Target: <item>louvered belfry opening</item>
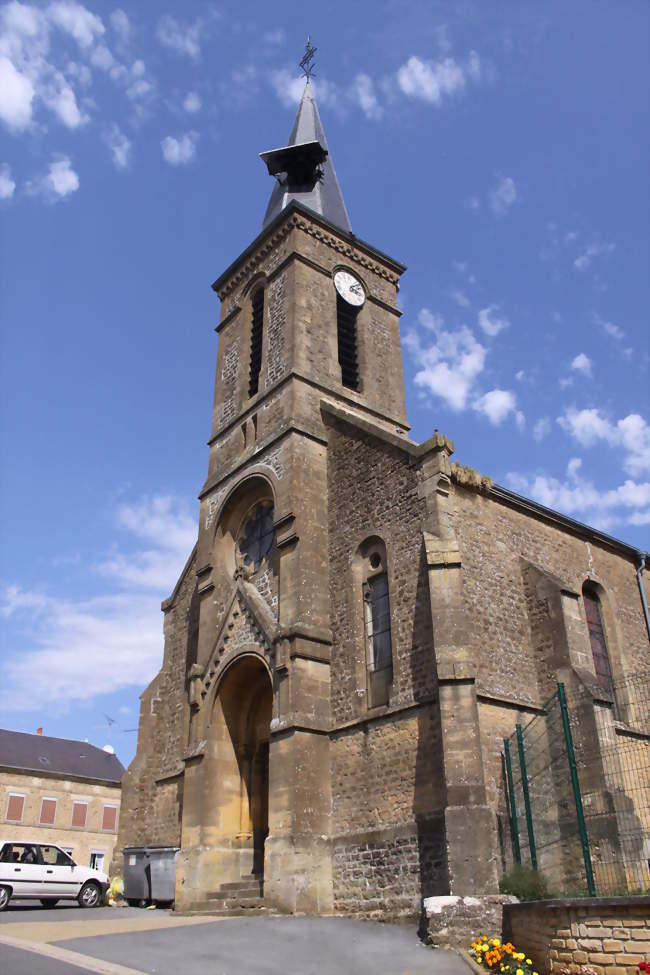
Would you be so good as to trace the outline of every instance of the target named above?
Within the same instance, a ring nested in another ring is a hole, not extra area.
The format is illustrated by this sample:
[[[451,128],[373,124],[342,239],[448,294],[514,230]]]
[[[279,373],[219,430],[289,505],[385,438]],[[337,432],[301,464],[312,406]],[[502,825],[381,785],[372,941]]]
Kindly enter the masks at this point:
[[[259,377],[261,369],[264,311],[264,289],[260,288],[252,295],[252,317],[249,382],[249,398],[257,393],[259,388]]]
[[[337,293],[337,321],[338,343],[338,359],[341,369],[343,385],[354,390],[358,390],[357,326],[358,309],[348,304]]]

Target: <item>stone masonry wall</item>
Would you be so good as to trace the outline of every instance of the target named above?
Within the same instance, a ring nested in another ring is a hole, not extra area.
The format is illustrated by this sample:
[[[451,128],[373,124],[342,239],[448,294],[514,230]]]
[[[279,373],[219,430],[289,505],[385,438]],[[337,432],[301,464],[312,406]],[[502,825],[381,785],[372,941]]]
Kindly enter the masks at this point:
[[[598,975],[635,975],[640,961],[650,962],[650,897],[637,898],[597,898],[593,900],[575,900],[523,903],[504,907],[503,935],[532,958],[539,975],[580,975],[582,968],[588,965]]]
[[[414,473],[404,452],[337,422],[330,428],[328,454],[331,613],[334,641],[332,652],[332,708],[335,725],[331,746],[334,886],[336,910],[349,914],[393,916],[420,915],[422,897],[445,891],[444,835],[442,817],[444,797],[433,641],[420,522],[422,512]],[[363,612],[361,587],[353,580],[352,561],[360,543],[370,535],[378,535],[386,544],[390,597],[394,677],[388,706],[370,709],[366,705],[366,658],[359,616]]]
[[[553,692],[556,678],[547,665],[550,643],[544,635],[538,612],[530,618],[531,609],[522,570],[522,559],[534,563],[580,593],[584,582],[591,576],[600,583],[616,611],[616,628],[606,626],[608,643],[615,678],[622,673],[632,674],[647,669],[648,641],[633,562],[594,542],[586,542],[566,530],[467,489],[454,485],[457,531],[463,558],[465,610],[475,622],[472,631],[473,648],[480,665],[480,683],[482,689],[499,696],[514,697],[523,702],[541,703]]]
[[[185,570],[172,603],[167,609],[164,625],[164,658],[161,670],[142,694],[137,754],[122,780],[122,812],[114,859],[115,867],[121,872],[121,851],[125,846],[153,845],[180,845],[180,831],[182,804],[182,758],[185,741],[186,670],[194,663],[196,648],[196,568],[194,556]]]

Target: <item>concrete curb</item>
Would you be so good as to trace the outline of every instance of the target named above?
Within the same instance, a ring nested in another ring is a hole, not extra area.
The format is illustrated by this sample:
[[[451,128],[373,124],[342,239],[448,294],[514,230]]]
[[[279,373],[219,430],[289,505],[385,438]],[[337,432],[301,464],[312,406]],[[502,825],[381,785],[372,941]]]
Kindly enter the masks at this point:
[[[102,975],[147,975],[140,970],[137,970],[81,954],[49,944],[31,942],[6,936],[0,935],[0,943],[21,950],[27,951],[63,962]]]

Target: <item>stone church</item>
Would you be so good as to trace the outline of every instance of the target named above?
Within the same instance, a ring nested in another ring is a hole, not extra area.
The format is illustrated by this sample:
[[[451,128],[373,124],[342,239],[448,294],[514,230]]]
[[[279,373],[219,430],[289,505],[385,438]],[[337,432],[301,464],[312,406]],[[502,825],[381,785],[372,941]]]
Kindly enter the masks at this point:
[[[213,284],[221,309],[207,480],[201,489],[199,537],[173,592],[164,603],[164,657],[160,671],[142,695],[137,754],[124,779],[118,848],[145,844],[177,845],[176,909],[205,910],[244,896],[280,911],[391,917],[419,915],[423,898],[435,895],[492,895],[512,854],[503,784],[502,747],[517,723],[537,714],[558,680],[582,687],[611,710],[614,678],[647,667],[648,635],[642,552],[523,498],[452,462],[453,443],[439,431],[421,445],[408,436],[396,290],[405,266],[353,234],[309,78],[286,147],[261,154],[274,183],[261,231]]]

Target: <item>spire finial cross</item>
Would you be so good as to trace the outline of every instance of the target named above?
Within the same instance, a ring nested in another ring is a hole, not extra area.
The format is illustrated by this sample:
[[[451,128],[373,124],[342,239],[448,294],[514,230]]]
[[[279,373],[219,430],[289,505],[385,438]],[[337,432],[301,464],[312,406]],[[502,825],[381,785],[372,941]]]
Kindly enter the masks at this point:
[[[309,80],[313,71],[313,67],[312,62],[315,56],[317,49],[311,45],[310,36],[308,36],[304,53],[299,65],[302,70],[305,77]]]

